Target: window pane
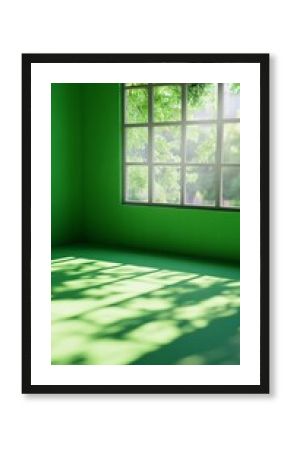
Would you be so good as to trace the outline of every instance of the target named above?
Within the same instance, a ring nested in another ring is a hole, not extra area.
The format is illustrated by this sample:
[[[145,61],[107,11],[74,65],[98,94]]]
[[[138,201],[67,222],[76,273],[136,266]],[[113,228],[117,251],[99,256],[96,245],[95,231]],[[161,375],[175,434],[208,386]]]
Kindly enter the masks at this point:
[[[190,163],[215,163],[216,142],[217,136],[216,125],[194,125],[192,126],[187,126],[186,131],[186,161]]]
[[[173,204],[180,203],[180,167],[158,166],[160,167],[154,167],[154,172],[153,195],[153,201],[157,203],[169,203]]]
[[[126,128],[126,162],[147,162],[148,146],[148,128],[142,127],[136,127],[132,128]]]
[[[154,127],[153,134],[153,160],[156,162],[180,162],[181,158],[181,126],[163,126],[161,127]]]
[[[127,166],[127,172],[126,195],[126,199],[129,201],[144,202],[148,202],[148,170],[147,166]]]
[[[238,83],[231,83],[227,84],[224,84],[224,117],[227,118],[239,118],[240,116],[240,84]]]
[[[144,123],[148,122],[148,93],[147,89],[143,88],[138,88],[134,89],[129,89],[125,90],[125,123]]]
[[[155,122],[170,121],[174,121],[181,120],[181,86],[176,86],[157,86],[153,87],[153,98],[154,102],[153,107],[153,116]]]
[[[240,127],[239,123],[230,123],[224,124],[223,137],[223,159],[222,157],[224,163],[239,163],[240,159]]]
[[[222,206],[227,207],[240,207],[240,169],[235,167],[222,167]]]
[[[188,84],[187,91],[187,120],[200,119],[215,119],[217,116],[217,84],[203,83],[197,84]]]
[[[204,167],[189,167],[186,169],[185,184],[185,203],[187,204],[203,206],[214,206],[215,204],[216,191],[215,186],[215,171],[213,167],[202,166]]]

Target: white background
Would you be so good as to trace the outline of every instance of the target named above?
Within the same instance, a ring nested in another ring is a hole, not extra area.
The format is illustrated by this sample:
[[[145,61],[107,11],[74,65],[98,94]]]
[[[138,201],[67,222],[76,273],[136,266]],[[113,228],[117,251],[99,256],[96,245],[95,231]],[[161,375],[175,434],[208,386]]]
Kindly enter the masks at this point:
[[[130,449],[167,448],[233,449],[289,447],[289,345],[290,337],[288,320],[290,314],[288,281],[289,275],[289,236],[290,222],[287,207],[289,200],[289,173],[290,161],[289,142],[290,62],[288,52],[289,39],[287,2],[280,0],[260,3],[247,0],[238,4],[228,1],[195,2],[191,1],[161,2],[106,1],[102,7],[99,2],[49,1],[13,1],[2,3],[0,14],[1,70],[1,118],[1,232],[1,325],[0,329],[1,357],[1,426],[0,444],[5,450],[19,448],[40,449],[119,448]],[[21,292],[20,275],[20,195],[21,161],[20,157],[21,135],[21,52],[127,52],[268,52],[272,53],[271,68],[271,119],[272,227],[271,260],[272,271],[271,344],[271,395],[183,396],[48,396],[44,395],[24,396],[20,394],[20,296]]]

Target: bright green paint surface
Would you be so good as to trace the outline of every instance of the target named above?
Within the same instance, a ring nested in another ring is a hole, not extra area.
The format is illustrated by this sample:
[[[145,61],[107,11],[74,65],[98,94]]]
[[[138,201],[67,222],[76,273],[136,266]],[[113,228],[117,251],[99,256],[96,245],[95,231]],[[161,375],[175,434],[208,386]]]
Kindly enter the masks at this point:
[[[116,84],[62,85],[52,84],[52,235],[52,364],[239,364],[239,270],[237,266],[200,262],[191,257],[198,257],[239,261],[239,213],[175,208],[121,205],[121,118],[120,86]],[[55,247],[55,245],[87,242],[91,247]],[[174,256],[158,256],[154,251],[189,255],[189,258]],[[149,252],[114,250],[113,247],[131,247]],[[93,248],[94,243],[105,248]]]
[[[64,247],[53,250],[52,271],[52,364],[239,364],[239,269],[230,265],[212,264],[194,261],[192,258],[170,257],[133,252],[81,247]]]
[[[82,185],[83,181],[82,161],[83,161],[81,134],[81,98],[79,85],[75,84],[53,84],[51,91],[51,207],[52,245],[55,245],[74,242],[82,239],[83,231],[82,227],[83,195]]]
[[[139,248],[151,251],[158,251],[191,255],[206,258],[221,259],[239,262],[239,227],[240,213],[230,212],[150,206],[121,205],[122,172],[121,165],[121,93],[119,84],[84,84],[82,85],[53,85],[52,92],[52,242],[59,244],[73,242],[88,242],[94,244]]]
[[[129,246],[139,248],[200,256],[204,257],[239,260],[239,213],[205,210],[125,205],[121,205],[122,163],[120,108],[120,85],[102,85],[94,84],[82,86],[82,93],[84,100],[84,112],[85,166],[85,230],[87,241],[102,244]]]

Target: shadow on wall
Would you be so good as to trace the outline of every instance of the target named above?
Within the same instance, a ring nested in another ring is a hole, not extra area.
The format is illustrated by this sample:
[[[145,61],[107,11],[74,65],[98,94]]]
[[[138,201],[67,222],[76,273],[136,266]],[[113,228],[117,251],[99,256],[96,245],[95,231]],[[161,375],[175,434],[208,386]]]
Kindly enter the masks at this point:
[[[209,264],[188,259],[147,255],[139,253],[98,249],[74,248],[65,248],[54,251],[52,263],[52,364],[236,364],[240,364],[239,329],[239,269],[232,266]]]

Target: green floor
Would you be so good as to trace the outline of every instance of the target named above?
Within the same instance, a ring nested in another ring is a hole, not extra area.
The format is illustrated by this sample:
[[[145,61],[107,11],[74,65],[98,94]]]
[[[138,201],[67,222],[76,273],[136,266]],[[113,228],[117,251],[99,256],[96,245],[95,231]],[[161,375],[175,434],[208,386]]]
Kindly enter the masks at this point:
[[[239,336],[239,268],[234,266],[202,262],[186,258],[144,254],[140,252],[132,252],[80,247],[61,247],[53,250],[52,259],[52,364],[239,364],[240,359]]]

